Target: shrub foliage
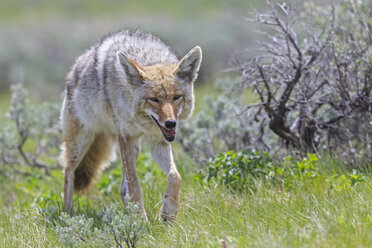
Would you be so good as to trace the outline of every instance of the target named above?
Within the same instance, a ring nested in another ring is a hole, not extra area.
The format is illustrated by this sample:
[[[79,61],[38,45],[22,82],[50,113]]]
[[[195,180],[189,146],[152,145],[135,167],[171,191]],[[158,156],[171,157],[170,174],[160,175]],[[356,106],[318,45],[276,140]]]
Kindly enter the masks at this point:
[[[30,175],[30,168],[38,168],[47,174],[52,169],[58,168],[56,159],[58,154],[60,137],[58,128],[59,118],[59,104],[47,102],[42,104],[34,105],[30,105],[28,91],[24,88],[22,84],[18,84],[11,87],[12,95],[11,105],[0,128],[0,174],[7,175],[15,173],[26,175]]]
[[[234,191],[241,191],[251,184],[255,178],[264,177],[269,177],[273,175],[273,171],[270,156],[266,153],[262,153],[249,149],[244,149],[237,153],[230,151],[218,154],[209,160],[206,174],[199,172],[194,178],[199,181],[203,180],[205,177],[209,182],[211,179],[215,179],[221,184],[226,186]]]
[[[335,7],[330,5],[318,7],[306,2],[304,10],[300,11],[290,8],[287,4],[270,5],[271,12],[264,14],[256,14],[252,21],[260,27],[258,47],[250,49],[246,59],[235,59],[230,70],[240,73],[239,79],[232,84],[233,79],[220,79],[216,84],[219,94],[217,98],[207,100],[205,110],[197,114],[193,121],[181,125],[182,136],[180,140],[185,150],[190,153],[197,162],[204,164],[215,154],[229,150],[238,151],[248,146],[256,149],[269,151],[270,155],[295,151],[301,154],[330,152],[349,162],[359,163],[371,161],[372,147],[372,80],[371,76],[372,66],[371,1],[362,2],[345,0]],[[242,104],[246,93],[252,90],[258,100],[252,104]]]
[[[296,11],[285,4],[271,5],[271,13],[257,14],[255,18],[249,20],[264,26],[261,30],[268,28],[271,32],[263,32],[264,36],[259,44],[260,55],[247,60],[236,61],[232,69],[241,73],[241,79],[235,86],[238,91],[247,87],[252,87],[259,98],[259,102],[246,107],[249,116],[253,118],[263,126],[259,135],[264,136],[271,131],[281,139],[288,147],[307,152],[318,152],[321,147],[325,146],[332,151],[336,151],[343,156],[352,160],[358,156],[371,155],[372,115],[372,34],[370,8],[370,1],[349,1],[345,0],[337,8],[307,4],[304,11]]]
[[[62,212],[60,218],[61,222],[57,223],[56,232],[61,242],[64,246],[75,247],[124,247],[133,248],[137,246],[140,238],[141,238],[145,221],[142,215],[137,214],[138,208],[133,204],[129,202],[125,209],[125,213],[120,209],[118,203],[113,203],[101,212],[101,216],[103,225],[100,227],[94,226],[94,220],[83,215],[75,216],[71,216]]]
[[[299,160],[291,156],[286,157],[278,163],[274,164],[268,153],[255,151],[250,149],[244,149],[239,152],[230,151],[216,155],[209,160],[207,168],[200,170],[193,178],[202,185],[206,182],[216,182],[225,186],[233,192],[241,192],[249,188],[251,189],[255,187],[257,182],[268,181],[274,184],[282,185],[285,189],[289,190],[312,181],[319,182],[326,180],[330,190],[343,191],[364,181],[364,176],[354,169],[351,173],[339,175],[335,174],[327,179],[326,174],[319,169],[319,157],[315,154],[307,154],[307,156]]]

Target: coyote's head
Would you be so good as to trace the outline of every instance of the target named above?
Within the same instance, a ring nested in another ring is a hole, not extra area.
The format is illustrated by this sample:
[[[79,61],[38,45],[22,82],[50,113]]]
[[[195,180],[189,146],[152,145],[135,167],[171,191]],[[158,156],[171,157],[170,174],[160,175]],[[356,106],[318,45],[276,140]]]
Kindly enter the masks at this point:
[[[194,106],[193,83],[196,80],[202,57],[202,52],[200,47],[196,46],[182,58],[178,64],[156,64],[148,66],[141,66],[135,61],[127,57],[119,51],[118,55],[122,66],[125,72],[128,81],[132,86],[135,105],[137,109],[134,111],[144,113],[153,123],[159,127],[165,139],[170,142],[174,141],[175,137],[177,121],[186,118],[192,114]]]

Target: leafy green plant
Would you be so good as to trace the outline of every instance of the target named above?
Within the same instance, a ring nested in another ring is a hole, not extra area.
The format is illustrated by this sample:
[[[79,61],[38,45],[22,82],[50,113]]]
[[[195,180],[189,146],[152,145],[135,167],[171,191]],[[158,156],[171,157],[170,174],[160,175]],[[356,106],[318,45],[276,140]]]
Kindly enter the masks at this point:
[[[346,173],[340,174],[336,173],[329,175],[320,170],[319,161],[319,157],[315,154],[307,154],[307,157],[303,158],[301,161],[297,161],[291,156],[284,158],[282,165],[276,169],[277,175],[283,183],[286,189],[290,189],[291,188],[299,185],[303,185],[312,181],[319,179],[326,181],[330,188],[337,191],[343,191],[363,182],[364,180],[364,175],[355,170],[350,173]]]
[[[115,165],[103,174],[101,179],[100,180],[97,184],[97,189],[98,187],[99,191],[106,195],[108,195],[112,193],[117,193],[119,192],[119,188],[123,172],[120,168],[122,166],[115,163]]]
[[[323,181],[330,185],[330,188],[339,191],[345,190],[364,181],[364,176],[355,170],[351,173],[347,174],[336,174],[329,176],[320,170],[319,161],[319,157],[315,154],[309,154],[304,158],[299,160],[291,156],[285,157],[281,163],[273,165],[271,158],[267,153],[255,151],[247,148],[237,153],[230,151],[216,155],[209,160],[207,170],[201,170],[194,175],[194,179],[203,186],[206,181],[216,180],[220,184],[225,186],[234,191],[241,191],[247,187],[251,186],[258,180],[269,179],[276,184],[278,183],[283,185],[285,189],[289,189],[310,183],[314,183]]]
[[[291,156],[284,158],[283,162],[274,166],[268,153],[264,152],[260,152],[247,148],[237,153],[230,151],[216,155],[209,160],[208,165],[207,172],[201,170],[196,174],[194,175],[194,179],[203,185],[205,180],[209,181],[213,179],[217,180],[221,184],[235,191],[240,191],[255,182],[255,179],[271,179],[282,182],[286,188],[290,188],[294,185],[309,180],[317,178],[321,175],[318,168],[318,156],[315,154],[309,154],[303,159],[299,161],[296,160]]]
[[[253,183],[255,178],[272,178],[275,174],[274,169],[272,165],[270,156],[264,152],[263,153],[247,148],[237,153],[230,151],[223,153],[221,153],[211,158],[208,163],[208,169],[205,175],[202,171],[201,171],[193,177],[197,180],[201,182],[206,178],[208,182],[213,179],[217,180],[221,184],[226,186],[234,191],[242,191],[249,185]]]
[[[299,177],[299,176],[312,177],[316,177],[318,174],[318,168],[316,167],[318,164],[318,156],[315,154],[307,154],[307,157],[302,160],[298,162],[296,162],[296,166],[294,168],[295,175]]]
[[[345,191],[351,188],[351,187],[361,183],[364,182],[364,178],[363,174],[358,173],[358,171],[357,170],[353,170],[352,173],[346,175],[344,174],[340,175],[336,175],[331,178],[330,183],[330,188],[339,192]]]
[[[283,159],[283,163],[281,169],[282,173],[278,173],[285,179],[291,177],[292,177],[297,180],[302,180],[308,178],[314,178],[320,175],[318,165],[319,158],[316,154],[312,154],[308,153],[306,157],[299,161],[298,161],[291,156],[289,156]]]
[[[285,188],[289,189],[295,186],[300,184],[304,184],[306,181],[313,180],[320,177],[324,176],[319,170],[318,163],[319,159],[317,155],[308,153],[306,157],[299,161],[292,156],[288,156],[284,158],[280,166],[278,165],[276,169],[277,177],[283,184]]]

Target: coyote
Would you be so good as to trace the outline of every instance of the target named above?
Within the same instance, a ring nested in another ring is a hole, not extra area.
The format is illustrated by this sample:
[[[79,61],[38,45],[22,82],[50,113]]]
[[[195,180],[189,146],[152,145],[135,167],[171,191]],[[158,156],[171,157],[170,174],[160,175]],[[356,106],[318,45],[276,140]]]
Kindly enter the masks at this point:
[[[178,58],[171,48],[154,35],[137,30],[135,31],[127,30],[108,36],[84,52],[75,62],[66,78],[66,93],[61,110],[62,140],[61,162],[64,166],[64,200],[63,207],[65,211],[72,211],[73,205],[73,192],[86,192],[102,171],[115,157],[116,144],[119,145],[124,170],[120,190],[120,197],[124,204],[129,200],[133,201],[139,208],[139,212],[146,216],[143,199],[136,171],[136,162],[142,139],[149,143],[153,158],[167,175],[167,184],[161,211],[161,216],[165,222],[174,220],[178,212],[181,178],[174,162],[170,142],[175,141],[176,127],[178,120],[185,119],[192,114],[194,105],[193,83],[196,79],[202,58],[201,48],[197,46],[190,50],[182,59]]]

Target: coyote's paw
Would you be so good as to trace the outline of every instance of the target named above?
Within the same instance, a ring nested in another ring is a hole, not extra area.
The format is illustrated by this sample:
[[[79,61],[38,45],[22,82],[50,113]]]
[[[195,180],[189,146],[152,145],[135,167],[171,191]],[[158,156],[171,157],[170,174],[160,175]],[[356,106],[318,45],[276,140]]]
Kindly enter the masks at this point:
[[[177,216],[178,210],[179,205],[178,200],[172,199],[170,199],[166,196],[163,203],[161,211],[161,216],[164,222],[173,222]]]

